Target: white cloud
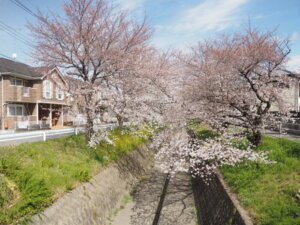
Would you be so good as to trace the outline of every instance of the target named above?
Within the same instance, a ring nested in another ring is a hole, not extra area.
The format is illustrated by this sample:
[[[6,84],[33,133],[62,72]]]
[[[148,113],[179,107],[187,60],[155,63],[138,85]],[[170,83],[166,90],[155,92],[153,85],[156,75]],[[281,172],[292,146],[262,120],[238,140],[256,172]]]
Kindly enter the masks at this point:
[[[165,21],[165,25],[159,24],[156,25],[158,34],[164,34],[159,36],[154,39],[154,44],[162,48],[168,48],[172,46],[178,48],[189,46],[199,41],[199,38],[203,38],[203,34],[207,35],[211,31],[220,31],[232,26],[236,26],[240,25],[241,18],[242,14],[243,6],[251,0],[204,0],[193,6],[184,9],[177,13],[176,19]]]
[[[259,14],[254,17],[256,19],[262,19],[266,17],[265,15]]]
[[[117,0],[116,2],[120,5],[122,9],[131,11],[137,9],[141,7],[145,1],[146,0]]]
[[[293,32],[289,38],[289,39],[291,42],[295,42],[298,38],[298,33],[297,32]]]
[[[287,64],[288,68],[291,70],[298,72],[300,72],[300,53],[299,55],[295,55],[291,57]]]
[[[189,9],[182,12],[181,18],[178,23],[174,24],[175,25],[170,28],[177,32],[184,31],[195,31],[200,30],[204,31],[213,30],[222,30],[233,24],[237,23],[240,10],[241,6],[242,6],[250,0],[206,0],[199,4],[194,7]]]

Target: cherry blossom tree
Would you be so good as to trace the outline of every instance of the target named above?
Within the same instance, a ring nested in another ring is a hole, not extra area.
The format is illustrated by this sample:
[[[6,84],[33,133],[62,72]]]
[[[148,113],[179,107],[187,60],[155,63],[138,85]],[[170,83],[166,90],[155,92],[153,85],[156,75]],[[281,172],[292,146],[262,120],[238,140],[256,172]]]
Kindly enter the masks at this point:
[[[279,38],[274,32],[261,32],[251,27],[242,32],[232,34],[222,35],[214,40],[209,40],[199,43],[191,49],[192,53],[182,60],[186,66],[186,72],[189,76],[187,84],[186,99],[194,110],[201,110],[202,115],[202,119],[211,124],[220,124],[224,127],[235,126],[243,128],[251,142],[255,145],[259,144],[261,140],[261,132],[262,126],[271,120],[274,122],[274,114],[271,113],[271,107],[277,105],[276,111],[280,112],[282,116],[288,112],[289,108],[283,99],[283,91],[289,87],[291,73],[285,67],[288,55],[290,51],[288,40]]]
[[[102,108],[108,113],[116,116],[119,121],[119,126],[125,120],[138,129],[145,124],[158,124],[162,126],[166,125],[168,123],[174,123],[177,117],[171,116],[170,113],[174,113],[175,95],[174,95],[176,71],[175,61],[172,52],[163,52],[153,48],[146,50],[143,54],[136,62],[138,70],[132,70],[125,76],[120,77],[115,80],[112,85],[107,85],[108,89],[102,98]],[[109,133],[107,132],[102,134],[95,134],[92,138],[90,145],[93,146],[103,140],[107,140]]]
[[[148,25],[145,18],[141,23],[129,18],[126,12],[120,10],[111,3],[105,0],[71,0],[63,4],[63,9],[64,15],[62,16],[53,12],[46,14],[39,12],[38,16],[39,20],[34,24],[28,24],[36,40],[35,50],[33,55],[38,62],[46,65],[55,65],[61,68],[70,76],[80,79],[84,85],[77,89],[81,93],[87,118],[87,132],[89,138],[93,134],[94,118],[99,113],[99,107],[95,107],[94,103],[101,100],[96,97],[99,85],[105,86],[105,84],[112,83],[112,79],[129,74],[126,72],[132,70],[135,61],[147,46],[152,33],[152,29]]]
[[[264,163],[274,163],[267,159],[267,153],[258,153],[253,149],[260,143],[261,137],[260,131],[265,123],[279,120],[272,111],[272,107],[281,114],[281,119],[288,113],[289,107],[284,104],[283,93],[289,86],[291,73],[284,67],[290,50],[287,40],[278,38],[273,32],[261,32],[255,29],[250,28],[240,33],[224,35],[215,40],[204,41],[193,47],[189,53],[178,55],[185,68],[182,72],[185,79],[181,79],[181,87],[173,107],[183,109],[172,115],[174,120],[181,123],[169,124],[169,128],[160,133],[154,138],[154,142],[160,150],[156,156],[156,159],[167,173],[173,173],[177,171],[189,172],[196,176],[207,178],[221,165],[234,165],[246,160]],[[219,134],[215,137],[204,140],[197,140],[194,133],[187,130],[186,124],[190,119],[195,119],[207,124]],[[248,143],[246,148],[242,149],[234,143],[238,140],[243,141],[246,136],[252,144]]]

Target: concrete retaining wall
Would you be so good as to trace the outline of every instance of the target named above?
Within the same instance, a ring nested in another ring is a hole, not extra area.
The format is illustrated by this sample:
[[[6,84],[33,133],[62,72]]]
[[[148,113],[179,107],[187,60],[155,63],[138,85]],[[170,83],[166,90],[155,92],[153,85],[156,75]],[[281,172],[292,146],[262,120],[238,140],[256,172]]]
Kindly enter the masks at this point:
[[[197,178],[192,178],[192,184],[195,202],[196,207],[197,211],[198,224],[201,225],[253,225],[249,217],[245,211],[239,204],[234,194],[230,193],[229,187],[227,185],[224,181],[223,177],[219,173],[214,176],[207,186],[203,179]]]
[[[145,146],[141,147],[125,156],[116,163],[110,165],[88,182],[81,185],[65,195],[48,208],[38,215],[34,216],[31,223],[33,225],[106,225],[108,217],[110,216],[114,209],[118,208],[124,196],[130,191],[132,187],[148,169],[152,167],[153,160],[151,151]]]

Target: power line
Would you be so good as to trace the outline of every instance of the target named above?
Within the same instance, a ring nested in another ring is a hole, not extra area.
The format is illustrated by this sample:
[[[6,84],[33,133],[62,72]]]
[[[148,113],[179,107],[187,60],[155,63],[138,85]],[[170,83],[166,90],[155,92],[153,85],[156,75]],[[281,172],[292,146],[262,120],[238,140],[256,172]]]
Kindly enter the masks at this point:
[[[3,26],[0,24],[0,28],[5,32],[14,38],[16,38],[18,40],[31,47],[31,44],[26,41],[20,37],[15,35],[15,34],[12,33]]]
[[[10,58],[10,57],[4,54],[0,53],[0,56],[2,56],[6,58]]]
[[[4,54],[0,53],[0,57],[1,56],[8,59],[12,60],[17,61],[17,60]]]
[[[31,41],[18,32],[13,28],[9,26],[1,21],[0,22],[0,28],[5,32],[11,36],[22,42],[30,47],[32,47]]]
[[[30,42],[33,42],[31,40],[21,33],[17,31],[17,30],[0,20],[0,26],[4,29],[11,33],[13,35],[17,36],[23,40],[24,41],[28,43],[26,44],[30,44]]]
[[[15,58],[10,57],[4,54],[0,53],[0,56],[4,57],[4,58],[18,62],[22,62],[20,61]]]
[[[0,24],[8,30],[16,35],[21,37],[23,39],[29,43],[32,42],[30,39],[18,31],[14,28],[12,27],[0,20]]]
[[[36,5],[33,4],[30,0],[26,0],[29,4],[35,8],[37,8]]]
[[[0,22],[0,31],[1,29],[5,32],[16,39],[22,42],[28,46],[32,48],[33,48],[33,46],[32,41],[25,36],[21,33],[20,34],[17,30],[1,21]],[[39,19],[39,16],[35,13],[29,8],[21,2],[18,0],[10,0],[11,2],[19,7],[31,15]],[[0,53],[0,56],[2,56],[9,59],[17,61],[16,59]],[[31,5],[33,4],[31,2],[27,0]]]
[[[14,29],[10,27],[7,27],[9,26],[2,23],[2,27],[0,22],[0,28],[1,28],[6,32],[13,36],[17,39],[21,41],[27,45],[31,47],[34,46],[31,43],[32,41],[28,39],[21,34],[20,34]],[[26,12],[35,17],[39,19],[39,16],[28,7],[18,0],[10,0],[12,3],[19,7]],[[29,0],[28,2],[31,4]]]
[[[18,0],[10,0],[11,2],[19,7],[31,15],[39,19],[39,16],[35,13],[29,8],[21,2]]]

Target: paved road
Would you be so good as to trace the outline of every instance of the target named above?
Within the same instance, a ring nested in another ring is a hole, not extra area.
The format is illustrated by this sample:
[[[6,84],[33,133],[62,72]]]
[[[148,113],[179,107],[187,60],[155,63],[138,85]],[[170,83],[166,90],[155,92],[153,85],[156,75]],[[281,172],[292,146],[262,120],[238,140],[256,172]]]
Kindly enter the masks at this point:
[[[111,225],[151,225],[153,221],[165,180],[165,174],[161,173],[157,168],[151,172],[137,185],[133,194],[133,200],[126,205],[117,215],[112,221]],[[159,224],[164,225],[196,225],[196,211],[194,207],[194,201],[189,176],[185,174],[177,174],[170,182],[159,221]]]
[[[287,138],[292,139],[298,141],[300,141],[300,136],[298,135],[289,134],[285,133],[280,133],[276,131],[268,130],[266,130],[262,133],[265,135],[273,137],[282,138]]]

